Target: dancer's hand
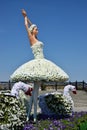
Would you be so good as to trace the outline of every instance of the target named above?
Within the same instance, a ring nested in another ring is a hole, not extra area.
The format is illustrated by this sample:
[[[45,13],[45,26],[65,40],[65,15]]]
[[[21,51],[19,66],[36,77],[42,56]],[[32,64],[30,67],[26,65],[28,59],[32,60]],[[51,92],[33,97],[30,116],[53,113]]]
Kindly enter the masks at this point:
[[[25,10],[23,8],[22,10],[22,14],[25,18],[27,15],[27,14]]]

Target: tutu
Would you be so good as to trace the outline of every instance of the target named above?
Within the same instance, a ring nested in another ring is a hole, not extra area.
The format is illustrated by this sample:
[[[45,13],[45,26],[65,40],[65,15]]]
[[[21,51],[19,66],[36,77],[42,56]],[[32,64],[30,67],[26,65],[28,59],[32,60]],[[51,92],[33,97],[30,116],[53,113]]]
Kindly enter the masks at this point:
[[[14,81],[20,81],[18,80],[23,81],[48,81],[46,82],[51,81],[57,81],[55,82],[61,81],[59,82],[63,81],[67,81],[69,78],[69,77],[61,68],[51,61],[44,58],[43,51],[43,43],[39,41],[37,42],[32,46],[31,46],[33,54],[34,54],[34,57],[35,59],[28,61],[30,62],[25,63],[18,68],[11,76],[11,80]]]

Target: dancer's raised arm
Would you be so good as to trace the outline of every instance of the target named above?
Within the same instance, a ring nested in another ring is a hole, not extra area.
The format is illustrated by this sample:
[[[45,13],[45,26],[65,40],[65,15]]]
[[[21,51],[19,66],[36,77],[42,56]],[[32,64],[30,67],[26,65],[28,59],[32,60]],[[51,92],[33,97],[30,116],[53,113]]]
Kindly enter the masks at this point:
[[[27,17],[27,14],[25,10],[23,8],[22,10],[22,15],[25,17],[23,18]],[[27,20],[27,21],[30,26],[32,25],[32,23],[28,17]]]
[[[28,36],[30,43],[31,46],[37,42],[38,40],[37,41],[37,36],[38,32],[37,27],[34,23],[33,25],[30,20],[27,16],[27,14],[25,10],[23,8],[22,10],[22,14],[24,17],[25,25],[28,35]]]
[[[22,14],[24,17],[25,26],[28,33],[29,29],[29,26],[33,25],[32,24],[30,20],[28,19],[26,11],[23,9],[22,10]],[[30,34],[31,36],[31,33]]]

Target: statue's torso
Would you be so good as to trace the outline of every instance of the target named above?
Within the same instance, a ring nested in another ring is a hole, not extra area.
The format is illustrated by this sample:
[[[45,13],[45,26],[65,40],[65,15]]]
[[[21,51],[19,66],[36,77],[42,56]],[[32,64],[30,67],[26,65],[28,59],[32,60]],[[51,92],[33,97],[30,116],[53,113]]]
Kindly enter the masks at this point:
[[[32,46],[31,45],[32,51],[33,55],[34,53],[34,58],[37,59],[43,59],[44,58],[43,49],[43,43],[39,41],[37,42]]]

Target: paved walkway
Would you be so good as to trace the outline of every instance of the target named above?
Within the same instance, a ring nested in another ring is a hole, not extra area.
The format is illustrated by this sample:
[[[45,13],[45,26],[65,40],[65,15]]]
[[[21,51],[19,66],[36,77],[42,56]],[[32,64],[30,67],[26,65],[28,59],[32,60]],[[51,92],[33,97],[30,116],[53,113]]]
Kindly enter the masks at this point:
[[[82,90],[77,90],[77,94],[75,95],[71,93],[72,98],[73,98],[75,109],[75,111],[87,111],[87,92]]]

